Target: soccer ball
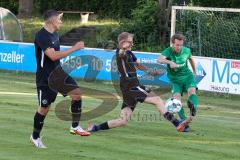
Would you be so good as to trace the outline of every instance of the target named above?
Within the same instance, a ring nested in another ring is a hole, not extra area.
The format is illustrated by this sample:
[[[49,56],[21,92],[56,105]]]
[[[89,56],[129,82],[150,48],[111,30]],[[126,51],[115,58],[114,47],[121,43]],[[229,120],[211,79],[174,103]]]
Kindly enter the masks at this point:
[[[175,98],[170,98],[166,101],[165,106],[166,110],[171,113],[176,113],[180,111],[182,107],[182,105],[181,101]]]

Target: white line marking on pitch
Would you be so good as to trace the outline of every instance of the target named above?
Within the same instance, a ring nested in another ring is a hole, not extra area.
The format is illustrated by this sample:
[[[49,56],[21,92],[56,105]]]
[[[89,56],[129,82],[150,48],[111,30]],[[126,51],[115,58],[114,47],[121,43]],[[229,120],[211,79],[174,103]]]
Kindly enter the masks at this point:
[[[0,94],[4,95],[8,94],[6,95],[18,95],[33,96],[37,96],[37,94],[35,93],[26,93],[22,92],[24,93],[18,92],[8,92],[0,91]],[[113,94],[119,99],[117,100],[121,100],[120,96],[116,95],[117,94]],[[95,97],[86,96],[82,96],[85,98],[93,98]],[[63,95],[59,94],[58,93],[58,97],[61,97]]]
[[[13,92],[0,92],[0,94],[14,95],[22,95],[35,96],[38,94],[34,93],[27,93]]]

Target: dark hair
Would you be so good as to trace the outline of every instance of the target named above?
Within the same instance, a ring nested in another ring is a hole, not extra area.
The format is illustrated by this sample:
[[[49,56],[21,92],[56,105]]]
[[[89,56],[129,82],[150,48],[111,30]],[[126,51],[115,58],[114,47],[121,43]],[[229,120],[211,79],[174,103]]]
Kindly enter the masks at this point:
[[[183,40],[184,42],[185,38],[183,34],[177,33],[178,34],[174,34],[171,38],[171,42],[174,43],[176,39],[179,40]]]
[[[45,13],[44,11],[43,18],[45,21],[51,18],[51,17],[58,16],[60,13],[55,10],[51,9],[52,10],[47,10]]]

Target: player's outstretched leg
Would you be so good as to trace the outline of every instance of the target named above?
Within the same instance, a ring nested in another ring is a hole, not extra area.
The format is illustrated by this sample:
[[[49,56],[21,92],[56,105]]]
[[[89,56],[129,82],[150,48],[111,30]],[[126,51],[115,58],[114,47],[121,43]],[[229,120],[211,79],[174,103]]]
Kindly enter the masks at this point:
[[[144,102],[152,104],[154,104],[162,115],[175,126],[177,131],[179,132],[183,132],[186,126],[192,121],[192,117],[191,116],[185,120],[183,121],[179,121],[176,117],[175,118],[173,114],[169,112],[165,109],[163,100],[160,97],[156,96],[152,93],[153,94],[149,94],[153,96],[148,96],[145,100]]]
[[[107,130],[109,129],[123,126],[127,124],[133,112],[131,108],[130,107],[126,107],[122,109],[120,114],[119,118],[112,120],[99,124],[101,125],[92,124],[94,123],[89,123],[89,125],[87,131],[94,132],[96,132],[100,130]]]

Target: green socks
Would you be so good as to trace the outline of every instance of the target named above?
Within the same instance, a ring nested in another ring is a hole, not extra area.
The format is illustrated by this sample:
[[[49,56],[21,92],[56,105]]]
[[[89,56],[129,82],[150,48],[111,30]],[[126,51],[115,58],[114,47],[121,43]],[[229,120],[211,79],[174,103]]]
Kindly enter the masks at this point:
[[[195,109],[197,109],[198,105],[198,98],[196,94],[192,94],[191,96],[190,94],[188,101],[189,101],[193,104]],[[180,111],[178,113],[180,119],[183,120],[187,119],[186,115],[185,114],[183,106]]]
[[[190,95],[188,100],[192,103],[194,104],[194,108],[197,109],[198,105],[198,98],[196,94],[191,94],[193,95]]]
[[[178,113],[179,117],[182,121],[183,120],[187,119],[187,118],[184,111],[183,107],[183,105],[181,109]]]

